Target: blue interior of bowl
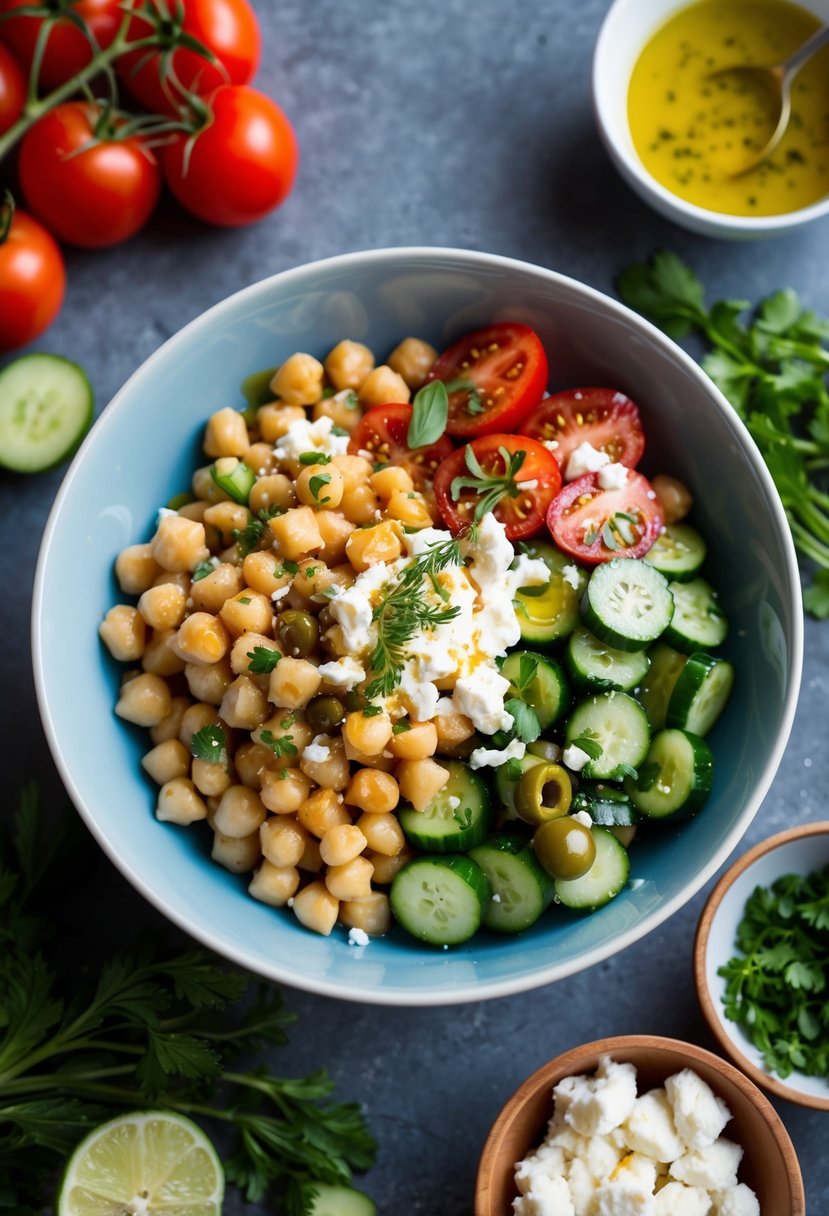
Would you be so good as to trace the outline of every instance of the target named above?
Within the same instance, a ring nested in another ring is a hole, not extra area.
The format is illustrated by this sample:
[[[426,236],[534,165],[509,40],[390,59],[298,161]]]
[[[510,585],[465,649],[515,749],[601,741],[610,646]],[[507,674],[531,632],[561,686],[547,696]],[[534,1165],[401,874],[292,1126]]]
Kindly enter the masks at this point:
[[[74,801],[111,857],[144,894],[194,936],[256,971],[303,988],[356,999],[411,1005],[471,1000],[526,988],[577,970],[634,941],[685,902],[720,864],[747,827],[776,769],[790,727],[800,674],[801,634],[796,565],[783,513],[765,469],[738,421],[697,367],[663,336],[608,298],[550,272],[482,254],[432,250],[392,250],[333,259],[279,275],[226,300],[168,342],[135,374],[102,415],[67,475],[44,537],[34,602],[33,638],[39,697],[50,744]],[[694,517],[710,544],[709,571],[732,623],[725,649],[739,673],[731,704],[710,738],[717,766],[713,795],[701,815],[687,824],[641,835],[632,848],[632,885],[601,912],[583,918],[554,908],[530,931],[514,939],[481,934],[464,947],[441,952],[423,948],[399,931],[355,950],[339,928],[327,939],[303,930],[289,912],[259,905],[246,894],[246,881],[209,862],[205,825],[184,829],[154,820],[154,792],[138,766],[148,741],[145,732],[126,726],[113,715],[119,673],[103,652],[96,629],[105,611],[121,598],[111,571],[118,550],[153,534],[157,508],[189,485],[205,418],[220,406],[244,406],[239,387],[247,373],[276,364],[297,348],[321,357],[344,336],[364,341],[382,358],[404,335],[422,335],[439,348],[469,328],[507,317],[534,325],[549,351],[553,387],[603,383],[629,392],[643,413],[648,444],[644,468],[676,474],[694,489]]]

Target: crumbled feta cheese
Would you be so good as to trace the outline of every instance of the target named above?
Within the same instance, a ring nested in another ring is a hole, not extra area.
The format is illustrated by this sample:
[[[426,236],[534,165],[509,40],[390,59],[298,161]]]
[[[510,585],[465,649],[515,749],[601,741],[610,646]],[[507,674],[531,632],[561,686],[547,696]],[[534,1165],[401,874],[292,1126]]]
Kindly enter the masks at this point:
[[[737,1170],[744,1151],[737,1143],[721,1137],[712,1144],[700,1149],[693,1150],[673,1160],[669,1171],[672,1177],[689,1185],[720,1191],[736,1186],[737,1180]]]
[[[756,1195],[746,1184],[738,1183],[735,1187],[711,1194],[712,1206],[710,1216],[760,1216],[760,1206]]]
[[[455,796],[450,796],[447,800],[447,804],[450,809],[453,810],[457,809],[460,805],[460,798]]]
[[[591,1211],[596,1187],[595,1181],[586,1164],[578,1157],[573,1157],[568,1164],[566,1176],[576,1216],[586,1216]]]
[[[514,1216],[575,1216],[575,1210],[573,1206],[567,1181],[562,1177],[551,1178],[545,1174],[539,1173],[533,1177],[531,1188],[513,1201],[512,1208]]]
[[[562,762],[564,766],[575,772],[580,772],[591,759],[589,755],[576,745],[571,744],[564,749],[562,753]]]
[[[661,1087],[652,1090],[637,1098],[625,1123],[629,1147],[661,1162],[674,1162],[686,1149],[676,1131],[671,1108],[665,1089]]]
[[[469,767],[473,769],[478,769],[484,767],[499,767],[512,759],[522,759],[526,751],[526,746],[522,741],[514,739],[504,749],[495,749],[477,748],[472,751],[468,761]]]
[[[321,664],[318,670],[321,677],[328,684],[348,690],[353,688],[365,679],[366,673],[363,666],[350,655],[339,659]]]
[[[688,1187],[678,1181],[670,1181],[656,1194],[655,1209],[655,1216],[708,1216],[711,1209],[711,1200],[707,1191],[701,1188]]]
[[[619,463],[609,463],[602,467],[598,473],[598,482],[600,487],[604,490],[619,490],[623,488],[627,482],[629,470],[623,465]]]
[[[292,423],[286,433],[277,440],[273,450],[279,460],[298,460],[304,452],[318,451],[330,456],[342,455],[346,454],[349,441],[349,435],[336,435],[332,433],[334,423],[330,417],[324,415],[314,421],[307,419],[298,419]]]
[[[577,822],[578,822],[588,829],[592,827],[593,823],[592,818],[586,810],[582,810],[572,815],[571,818]]]
[[[559,441],[555,440],[543,440],[542,442],[543,446],[549,450],[549,451],[554,452],[558,449],[560,445]]]
[[[498,903],[502,902],[501,895],[496,892],[491,895],[491,901],[494,903]]]
[[[567,564],[562,568],[561,573],[563,581],[567,583],[573,590],[578,590],[581,582],[579,570],[574,564]]]
[[[564,1121],[581,1135],[605,1135],[620,1125],[629,1117],[636,1101],[636,1071],[632,1065],[615,1063],[609,1056],[602,1056],[594,1076],[576,1076],[565,1078],[552,1090],[557,1110],[561,1111]],[[615,1153],[614,1164],[619,1157]]]
[[[689,1149],[700,1149],[712,1144],[720,1135],[732,1116],[726,1105],[693,1070],[687,1068],[665,1080],[665,1087],[673,1112],[675,1127]]]
[[[481,663],[468,675],[463,675],[456,681],[452,699],[456,711],[469,717],[477,729],[486,734],[493,734],[499,730],[509,730],[513,724],[512,716],[504,708],[504,699],[510,687],[509,681],[501,675],[493,663]]]
[[[584,441],[572,451],[568,460],[564,474],[564,479],[569,482],[578,478],[588,473],[595,472],[610,463],[610,458],[606,452],[596,449],[588,441]]]
[[[353,927],[349,929],[348,938],[348,944],[351,946],[365,947],[369,942],[369,935],[362,929],[358,927]]]
[[[533,1181],[540,1173],[550,1178],[563,1176],[565,1169],[565,1157],[563,1151],[543,1143],[537,1150],[522,1160],[517,1166],[515,1172],[515,1184],[521,1194],[525,1194],[531,1189]]]
[[[648,1192],[634,1180],[630,1183],[620,1184],[608,1181],[600,1184],[596,1191],[591,1216],[654,1216],[655,1211],[653,1194]]]
[[[318,734],[305,748],[303,752],[303,758],[313,763],[322,763],[330,758],[330,748],[331,738],[322,734]]]
[[[272,592],[270,597],[273,602],[277,602],[289,594],[291,590],[291,586],[289,583],[288,585],[278,588]]]

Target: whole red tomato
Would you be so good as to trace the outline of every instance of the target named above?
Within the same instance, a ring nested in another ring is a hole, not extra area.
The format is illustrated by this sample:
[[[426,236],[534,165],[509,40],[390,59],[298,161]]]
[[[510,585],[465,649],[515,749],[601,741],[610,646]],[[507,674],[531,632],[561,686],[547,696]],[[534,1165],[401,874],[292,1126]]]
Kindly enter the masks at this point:
[[[50,234],[33,217],[16,210],[5,240],[0,245],[0,350],[14,350],[31,342],[43,332],[58,313],[63,299],[66,279],[63,258],[58,246]]]
[[[18,169],[22,191],[31,210],[63,241],[91,249],[118,244],[135,234],[145,223],[155,207],[161,187],[161,173],[155,156],[138,137],[117,138],[117,129],[109,136],[95,136],[95,128],[101,114],[95,104],[69,101],[47,112],[25,135],[20,150]]]
[[[20,68],[11,54],[1,42],[0,45],[0,135],[6,132],[18,119],[25,103],[26,83]]]
[[[223,86],[206,100],[213,116],[195,137],[180,135],[161,149],[160,155],[165,178],[173,193],[188,211],[211,224],[230,227],[240,226],[259,220],[283,201],[293,185],[299,158],[297,141],[291,123],[276,103],[257,90],[244,86]]]
[[[89,41],[70,17],[57,15],[52,22],[39,75],[40,93],[48,92],[70,79],[89,63],[92,56],[92,48]],[[101,48],[108,47],[113,40],[123,17],[120,0],[77,0],[67,5],[54,0],[47,0],[46,6],[57,14],[70,9],[85,23]],[[46,17],[22,14],[6,18],[0,26],[3,39],[27,73],[30,69],[39,32]],[[0,13],[9,13],[18,8],[30,7],[32,0],[0,0]]]
[[[218,62],[214,64],[194,51],[181,47],[175,49],[165,62],[162,52],[135,51],[122,56],[117,63],[119,74],[136,99],[150,112],[171,113],[175,110],[172,99],[179,97],[181,89],[206,96],[223,84],[248,84],[253,78],[260,60],[260,32],[255,14],[247,0],[183,0],[183,30],[195,38],[213,54]],[[128,37],[134,39],[150,35],[153,28],[150,22],[137,17],[131,24]],[[152,0],[154,7],[161,8],[159,0]]]

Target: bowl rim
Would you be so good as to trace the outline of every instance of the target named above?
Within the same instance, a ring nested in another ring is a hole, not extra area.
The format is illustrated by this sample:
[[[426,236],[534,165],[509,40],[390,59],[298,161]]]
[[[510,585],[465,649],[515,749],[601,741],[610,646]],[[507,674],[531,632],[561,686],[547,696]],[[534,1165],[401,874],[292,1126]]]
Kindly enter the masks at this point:
[[[739,1068],[757,1085],[779,1097],[798,1105],[829,1112],[829,1094],[824,1098],[802,1092],[760,1068],[741,1051],[725,1027],[707,981],[706,964],[709,943],[716,915],[725,896],[735,881],[758,860],[780,847],[793,841],[820,835],[829,835],[829,820],[795,826],[758,843],[736,860],[724,873],[708,897],[697,926],[693,950],[693,970],[698,1002],[708,1026],[720,1045]]]
[[[632,153],[615,134],[614,123],[618,108],[605,83],[604,73],[600,69],[603,61],[613,53],[612,25],[618,18],[619,10],[629,8],[642,0],[613,0],[603,19],[595,45],[591,67],[591,92],[594,115],[601,137],[617,166],[637,182],[642,191],[657,200],[656,204],[663,214],[673,213],[694,225],[696,231],[708,231],[718,228],[733,235],[747,237],[779,234],[829,214],[829,192],[815,202],[792,211],[763,216],[740,216],[703,207],[688,201],[671,191],[650,174],[636,153]],[[664,16],[659,25],[652,28],[652,32],[683,8],[690,6],[691,0],[686,0]],[[644,48],[648,35],[641,43],[640,49]]]
[[[245,287],[220,300],[169,337],[137,367],[98,416],[66,472],[44,528],[34,578],[31,615],[32,662],[38,708],[52,757],[72,802],[103,851],[137,891],[175,925],[208,948],[254,974],[313,993],[356,1002],[408,1007],[457,1004],[516,994],[565,978],[620,952],[654,930],[688,902],[715,873],[738,844],[756,814],[777,772],[794,720],[802,672],[803,650],[803,619],[797,558],[783,507],[767,467],[743,423],[719,389],[687,353],[651,322],[605,293],[574,278],[535,264],[486,251],[422,245],[352,251],[287,268]],[[288,286],[320,271],[347,269],[353,266],[391,267],[402,260],[414,263],[440,259],[451,264],[453,270],[492,268],[525,273],[567,290],[587,303],[597,304],[621,320],[630,320],[703,388],[726,419],[764,489],[771,513],[777,518],[784,554],[783,571],[788,589],[791,648],[788,688],[781,711],[781,724],[775,744],[764,759],[752,797],[746,803],[741,816],[721,844],[685,887],[620,935],[576,958],[533,970],[524,975],[480,981],[451,992],[416,989],[361,988],[357,980],[349,987],[322,977],[299,974],[249,948],[221,942],[181,910],[169,906],[131,861],[110,846],[103,828],[91,814],[72,775],[73,766],[63,752],[47,697],[48,674],[44,665],[40,634],[45,612],[45,585],[49,555],[63,506],[82,470],[87,451],[127,401],[146,370],[168,356],[170,348],[185,342],[225,309],[265,301],[275,286]]]
[[[720,1071],[744,1094],[761,1113],[780,1147],[792,1196],[791,1216],[805,1216],[805,1194],[802,1175],[794,1145],[784,1123],[768,1099],[742,1071],[712,1051],[689,1042],[664,1036],[631,1034],[602,1038],[569,1049],[541,1066],[526,1079],[503,1105],[487,1136],[480,1156],[475,1189],[475,1216],[489,1216],[490,1209],[479,1208],[480,1201],[487,1197],[488,1179],[483,1173],[491,1167],[496,1141],[515,1122],[527,1102],[538,1095],[539,1091],[550,1086],[553,1075],[567,1076],[574,1075],[584,1069],[584,1057],[608,1055],[622,1062],[630,1048],[660,1052],[673,1051],[688,1056],[689,1064],[701,1063]]]

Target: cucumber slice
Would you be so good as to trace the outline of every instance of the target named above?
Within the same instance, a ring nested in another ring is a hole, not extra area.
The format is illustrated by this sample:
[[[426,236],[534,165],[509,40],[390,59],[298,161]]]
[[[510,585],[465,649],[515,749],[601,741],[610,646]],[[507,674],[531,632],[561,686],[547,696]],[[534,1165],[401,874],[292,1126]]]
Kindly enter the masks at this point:
[[[649,670],[637,694],[637,698],[644,708],[652,729],[659,730],[665,726],[667,709],[674,686],[687,660],[686,656],[661,641],[649,651],[651,663]]]
[[[552,901],[554,892],[553,881],[539,863],[528,840],[522,837],[498,834],[477,847],[470,854],[488,877],[493,895],[484,915],[484,923],[487,928],[504,933],[518,933],[535,923]]]
[[[579,741],[591,742],[601,748],[600,753],[586,763],[582,771],[585,777],[604,779],[621,777],[628,768],[637,768],[647,754],[650,741],[650,730],[644,708],[626,693],[612,691],[594,695],[579,703],[567,722],[565,729],[566,744],[579,746]]]
[[[520,543],[521,551],[531,557],[539,558],[546,563],[551,573],[550,581],[546,586],[530,587],[518,591],[514,603],[523,641],[537,645],[545,645],[567,636],[579,622],[579,602],[587,580],[586,572],[574,563],[573,559],[563,554],[551,544],[533,541]]]
[[[86,375],[79,365],[59,356],[38,353],[19,357],[0,371],[0,465],[18,472],[29,473],[46,470],[69,458],[76,450],[92,421],[94,406],[94,396]]]
[[[639,685],[647,673],[650,666],[650,659],[644,650],[626,651],[615,648],[595,637],[589,630],[580,625],[569,637],[565,651],[565,662],[574,682],[584,687],[613,689],[628,691]]]
[[[533,766],[543,762],[543,758],[535,754],[528,753],[523,758],[510,761],[498,767],[495,772],[495,787],[497,797],[503,808],[510,813],[508,817],[515,817],[515,792],[521,777],[525,771]]]
[[[492,811],[488,789],[482,777],[461,762],[448,760],[440,762],[449,773],[449,781],[432,799],[422,811],[416,811],[411,806],[403,805],[398,810],[398,818],[408,843],[422,852],[441,853],[465,852],[485,839],[491,828]]]
[[[596,567],[591,575],[582,600],[582,614],[585,626],[598,638],[621,650],[634,651],[643,649],[658,638],[670,623],[674,610],[672,597],[667,580],[652,566],[640,559],[614,559]]]
[[[710,792],[713,779],[713,757],[707,743],[697,735],[678,729],[667,729],[656,735],[636,779],[626,778],[624,786],[636,808],[650,820],[682,819],[693,815],[705,802]]]
[[[535,711],[542,731],[546,729],[564,713],[570,702],[570,690],[562,668],[556,661],[531,651],[513,651],[501,666],[501,674],[511,682],[507,698],[518,698],[527,704]]]
[[[686,583],[671,582],[670,588],[674,601],[674,615],[664,632],[664,640],[687,655],[699,650],[705,651],[717,647],[725,640],[728,630],[728,620],[719,605],[716,592],[705,580],[698,578]]]
[[[667,706],[666,721],[667,726],[683,729],[700,736],[705,736],[719,717],[727,702],[733,686],[735,673],[732,665],[728,662],[703,653],[695,653],[688,658],[675,683]]]
[[[399,924],[413,936],[426,943],[437,946],[462,944],[479,930],[491,892],[489,883],[482,869],[469,857],[457,855],[416,857],[400,869],[392,881],[390,892],[391,910]]]
[[[692,579],[702,567],[707,553],[707,543],[696,530],[686,524],[669,524],[644,557],[645,561],[652,565],[668,579],[682,582]]]
[[[596,857],[589,871],[580,878],[567,880],[557,879],[554,884],[556,902],[575,910],[587,912],[603,907],[619,894],[628,880],[630,866],[627,851],[619,840],[608,829],[594,826],[591,830],[596,848]]]
[[[591,817],[594,824],[605,827],[632,827],[639,821],[639,815],[626,792],[618,787],[610,786],[602,782],[583,782],[574,796],[571,805],[571,813],[586,811]]]
[[[308,1211],[308,1216],[377,1216],[377,1209],[373,1200],[363,1193],[348,1187],[318,1183],[314,1183],[316,1194]]]

